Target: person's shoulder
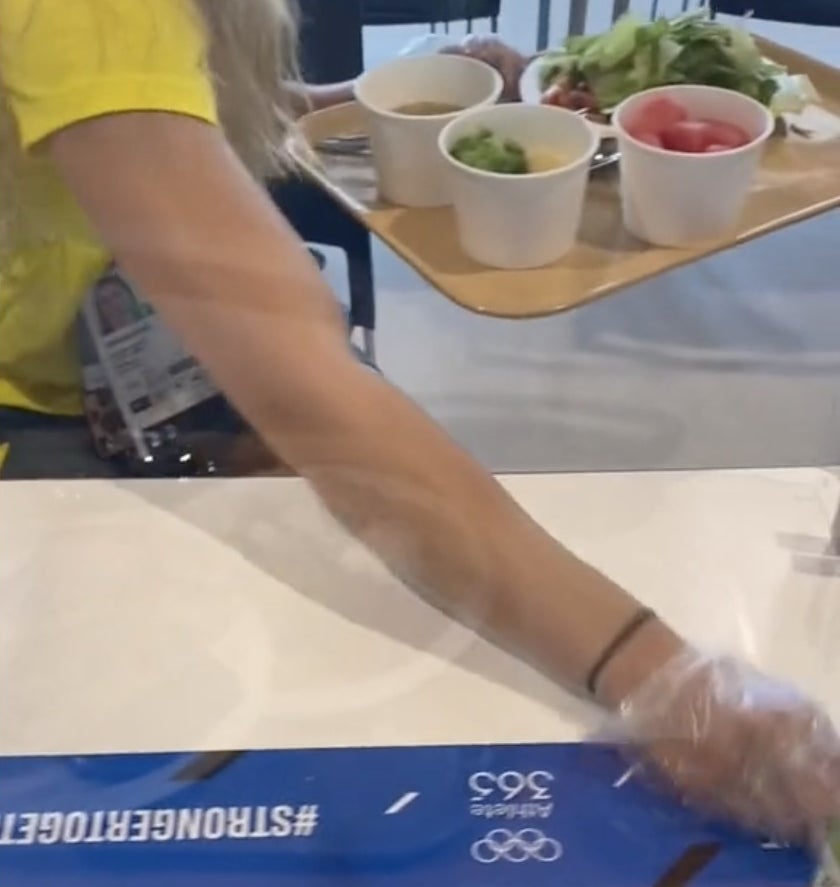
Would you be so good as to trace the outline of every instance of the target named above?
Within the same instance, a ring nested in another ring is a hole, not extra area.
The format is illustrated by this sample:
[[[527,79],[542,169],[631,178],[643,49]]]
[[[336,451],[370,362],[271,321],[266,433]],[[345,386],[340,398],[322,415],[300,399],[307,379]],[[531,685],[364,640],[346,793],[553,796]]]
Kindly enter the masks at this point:
[[[191,0],[0,0],[0,74],[18,121],[23,143],[27,146],[72,122],[104,114],[135,110],[157,110],[190,115],[216,122],[214,93],[208,69],[206,29],[198,5]]]
[[[2,33],[7,42],[30,42],[45,34],[87,36],[100,40],[107,38],[120,44],[136,44],[150,37],[165,42],[177,38],[203,41],[204,37],[201,15],[193,0],[0,0],[0,18]]]

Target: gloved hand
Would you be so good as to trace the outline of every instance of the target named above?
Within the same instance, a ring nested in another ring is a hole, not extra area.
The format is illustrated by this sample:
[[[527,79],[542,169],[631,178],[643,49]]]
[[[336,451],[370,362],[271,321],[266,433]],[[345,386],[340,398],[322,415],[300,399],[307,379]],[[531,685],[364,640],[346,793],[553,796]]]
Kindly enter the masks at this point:
[[[500,72],[504,80],[505,86],[502,98],[506,101],[516,101],[520,98],[519,83],[528,61],[525,56],[492,35],[469,35],[460,44],[444,48],[443,52],[463,55],[477,59],[490,65]]]
[[[666,777],[683,801],[712,815],[728,818],[761,835],[820,849],[828,822],[840,814],[840,740],[828,716],[793,688],[771,678],[735,659],[707,657],[688,651],[666,665],[623,703],[608,733],[648,771]]]

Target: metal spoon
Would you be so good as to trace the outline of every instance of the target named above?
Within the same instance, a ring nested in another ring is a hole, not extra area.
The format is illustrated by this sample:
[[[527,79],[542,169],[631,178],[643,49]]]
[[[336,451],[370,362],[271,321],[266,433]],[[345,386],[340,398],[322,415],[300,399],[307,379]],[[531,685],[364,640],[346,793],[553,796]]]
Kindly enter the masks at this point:
[[[365,156],[371,153],[370,137],[365,134],[354,134],[352,135],[340,135],[326,138],[316,143],[314,147],[318,152],[334,156]]]
[[[342,135],[325,138],[315,144],[316,151],[330,156],[361,157],[371,156],[371,149],[369,136],[362,134]],[[591,168],[593,172],[605,169],[617,163],[620,158],[620,153],[617,148],[617,140],[610,138],[603,140],[591,163]]]
[[[591,161],[591,172],[595,172],[607,169],[618,163],[621,157],[621,153],[618,149],[618,144],[617,139],[611,138],[602,139],[598,150]]]

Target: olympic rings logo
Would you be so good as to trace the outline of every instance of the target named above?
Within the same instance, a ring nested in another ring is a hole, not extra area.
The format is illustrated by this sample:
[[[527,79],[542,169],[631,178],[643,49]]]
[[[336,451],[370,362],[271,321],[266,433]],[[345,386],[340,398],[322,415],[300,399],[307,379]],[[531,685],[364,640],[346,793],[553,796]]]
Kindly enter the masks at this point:
[[[493,829],[484,838],[477,841],[471,846],[471,855],[474,860],[483,864],[490,864],[502,861],[514,863],[523,863],[527,861],[535,861],[543,863],[550,863],[559,860],[563,854],[563,847],[558,841],[545,835],[541,830],[529,828],[514,833],[506,829]]]

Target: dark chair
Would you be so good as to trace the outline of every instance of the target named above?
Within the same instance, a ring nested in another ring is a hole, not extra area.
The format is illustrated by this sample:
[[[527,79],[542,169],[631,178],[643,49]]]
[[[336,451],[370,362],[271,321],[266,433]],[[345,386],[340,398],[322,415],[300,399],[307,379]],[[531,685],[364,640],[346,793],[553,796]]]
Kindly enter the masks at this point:
[[[708,5],[707,0],[700,0],[696,4],[691,0],[682,0],[681,5],[680,12],[685,13],[691,11],[693,6],[703,7]],[[651,19],[658,18],[660,13],[660,0],[653,0],[651,11]],[[629,0],[616,0],[616,7],[621,6],[625,12],[629,6]]]
[[[482,19],[490,19],[494,33],[498,28],[501,0],[363,0],[363,18],[366,25],[388,25],[427,24],[433,29],[441,23],[448,29],[449,23],[457,21],[466,21],[468,31],[472,31],[473,22]]]
[[[374,334],[376,320],[371,237],[365,228],[318,187],[302,178],[270,183],[269,191],[273,199],[303,240],[341,248],[347,255],[350,297],[350,327],[362,331],[364,356],[373,363],[375,359]],[[363,68],[361,0],[301,0],[301,55],[303,71],[307,81],[314,84],[341,82],[357,77]]]
[[[750,12],[758,19],[817,26],[840,26],[840,2],[836,0],[711,0],[712,10],[716,13],[735,15],[744,15]]]

